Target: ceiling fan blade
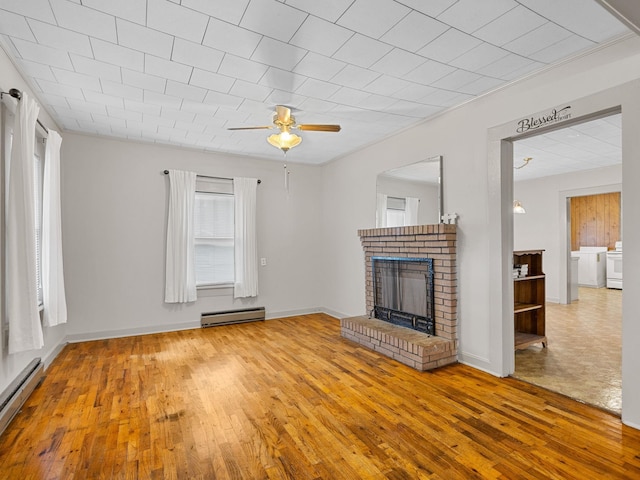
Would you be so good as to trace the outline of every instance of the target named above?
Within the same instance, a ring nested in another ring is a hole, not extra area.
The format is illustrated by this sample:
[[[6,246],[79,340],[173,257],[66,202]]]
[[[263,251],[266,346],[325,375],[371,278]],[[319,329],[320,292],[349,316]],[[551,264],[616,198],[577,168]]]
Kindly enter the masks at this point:
[[[302,124],[295,127],[301,130],[313,131],[332,132],[338,132],[342,129],[340,125],[323,124]]]
[[[227,128],[227,130],[248,130],[267,129],[271,129],[274,127],[272,126],[254,126],[252,127],[235,127]]]
[[[291,115],[291,110],[287,107],[281,105],[277,105],[276,108],[277,117],[281,122],[285,124],[288,123]]]

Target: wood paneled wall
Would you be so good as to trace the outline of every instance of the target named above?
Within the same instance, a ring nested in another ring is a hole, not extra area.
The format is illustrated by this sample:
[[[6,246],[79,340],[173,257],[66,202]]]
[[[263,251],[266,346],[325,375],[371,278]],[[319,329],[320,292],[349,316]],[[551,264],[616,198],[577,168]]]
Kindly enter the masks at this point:
[[[607,246],[610,250],[615,248],[615,242],[621,239],[620,223],[621,219],[621,192],[575,197],[571,197],[571,250],[579,250],[580,246]]]

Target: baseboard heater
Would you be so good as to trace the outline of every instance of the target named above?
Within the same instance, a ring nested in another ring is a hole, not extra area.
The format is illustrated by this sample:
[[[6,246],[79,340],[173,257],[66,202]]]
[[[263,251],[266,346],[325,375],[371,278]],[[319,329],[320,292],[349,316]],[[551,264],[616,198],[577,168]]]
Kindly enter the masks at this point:
[[[40,358],[36,358],[31,362],[9,386],[5,390],[0,397],[0,435],[4,431],[14,417],[31,394],[44,378],[44,368]]]
[[[241,309],[207,313],[201,313],[201,325],[203,328],[207,327],[259,321],[265,320],[265,307],[256,307],[258,308]]]

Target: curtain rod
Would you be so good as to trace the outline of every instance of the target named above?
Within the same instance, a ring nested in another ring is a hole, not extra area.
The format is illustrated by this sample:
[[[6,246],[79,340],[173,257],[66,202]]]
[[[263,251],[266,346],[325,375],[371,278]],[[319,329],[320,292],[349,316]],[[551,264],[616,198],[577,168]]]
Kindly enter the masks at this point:
[[[12,88],[7,92],[0,92],[0,100],[4,94],[8,94],[9,95],[13,98],[20,100],[22,99],[22,92],[16,88]],[[39,125],[48,135],[49,131],[45,125],[38,119],[36,119],[38,125]]]
[[[197,174],[197,176],[201,177],[217,179],[230,180],[232,180],[232,178],[224,177],[211,176],[205,175]],[[164,170],[164,172],[163,172],[165,175],[169,174],[169,170]],[[260,178],[259,180],[258,178],[257,183],[260,184],[261,182]]]

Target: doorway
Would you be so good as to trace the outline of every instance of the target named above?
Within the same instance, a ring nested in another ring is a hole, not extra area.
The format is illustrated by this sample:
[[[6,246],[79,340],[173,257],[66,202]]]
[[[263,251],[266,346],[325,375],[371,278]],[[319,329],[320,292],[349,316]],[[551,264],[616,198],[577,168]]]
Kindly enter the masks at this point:
[[[527,214],[513,216],[513,250],[543,249],[547,288],[545,310],[547,347],[534,345],[515,352],[513,376],[618,414],[621,414],[621,366],[622,290],[607,289],[604,283],[577,287],[571,276],[572,252],[578,249],[570,243],[580,242],[586,248],[598,249],[598,241],[606,251],[620,238],[620,213],[609,215],[615,209],[604,203],[604,196],[582,205],[587,221],[576,218],[582,210],[570,209],[571,199],[587,199],[590,195],[621,192],[622,147],[621,142],[621,114],[615,114],[585,121],[513,142],[513,195],[525,208]],[[597,259],[606,262],[606,253],[600,253]]]

